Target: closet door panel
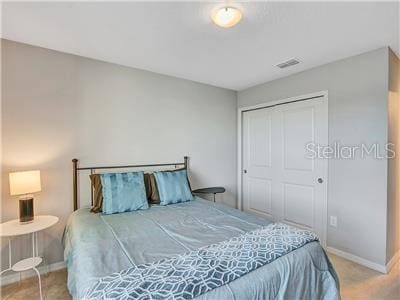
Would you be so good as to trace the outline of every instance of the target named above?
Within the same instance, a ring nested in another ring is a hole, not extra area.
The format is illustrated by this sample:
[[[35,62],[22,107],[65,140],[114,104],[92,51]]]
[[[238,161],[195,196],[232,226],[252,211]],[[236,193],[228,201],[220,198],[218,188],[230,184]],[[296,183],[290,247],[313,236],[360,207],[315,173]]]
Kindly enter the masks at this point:
[[[272,212],[271,208],[272,200],[272,141],[271,137],[272,131],[272,110],[268,109],[263,109],[244,113],[243,126],[243,178],[244,209],[251,212],[262,215],[272,217]]]
[[[272,153],[281,159],[276,160],[277,168],[273,178],[276,191],[273,198],[274,219],[306,229],[313,230],[322,237],[324,236],[326,223],[326,188],[327,160],[311,158],[306,146],[310,143],[322,145],[327,145],[328,131],[324,99],[313,99],[277,106],[274,112],[277,116],[273,125],[277,132],[274,136]]]

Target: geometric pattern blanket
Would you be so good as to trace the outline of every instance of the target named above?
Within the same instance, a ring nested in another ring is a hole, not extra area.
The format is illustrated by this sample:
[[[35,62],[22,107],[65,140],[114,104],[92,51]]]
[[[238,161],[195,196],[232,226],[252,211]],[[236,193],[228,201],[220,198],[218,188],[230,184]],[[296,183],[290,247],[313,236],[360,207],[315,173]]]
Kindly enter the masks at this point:
[[[282,223],[274,223],[269,225],[222,242],[206,246],[180,255],[150,263],[138,265],[102,278],[87,290],[85,299],[192,299],[211,290],[226,284],[258,268],[263,266],[288,253],[299,248],[312,241],[318,241],[317,235],[310,231],[302,230]]]

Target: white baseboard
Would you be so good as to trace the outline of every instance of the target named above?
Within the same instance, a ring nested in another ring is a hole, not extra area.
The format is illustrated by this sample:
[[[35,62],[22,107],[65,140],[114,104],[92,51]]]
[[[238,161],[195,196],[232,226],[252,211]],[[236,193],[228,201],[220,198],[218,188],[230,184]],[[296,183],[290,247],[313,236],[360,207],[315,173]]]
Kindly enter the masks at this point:
[[[386,265],[386,273],[389,273],[390,271],[393,267],[400,259],[400,250],[398,250]]]
[[[351,261],[382,273],[386,274],[387,272],[387,266],[376,263],[360,257],[338,249],[331,247],[327,247],[326,250],[331,253]]]
[[[0,286],[1,286],[12,283],[17,282],[20,280],[20,273],[11,270],[7,272],[6,271],[5,275],[2,275],[0,279]],[[60,261],[62,262],[57,262],[52,264],[38,267],[40,274],[44,274],[48,272],[51,272],[66,268],[66,265],[64,261]],[[21,272],[21,279],[23,279],[31,277],[36,276],[36,273],[32,270],[28,270],[24,272]]]

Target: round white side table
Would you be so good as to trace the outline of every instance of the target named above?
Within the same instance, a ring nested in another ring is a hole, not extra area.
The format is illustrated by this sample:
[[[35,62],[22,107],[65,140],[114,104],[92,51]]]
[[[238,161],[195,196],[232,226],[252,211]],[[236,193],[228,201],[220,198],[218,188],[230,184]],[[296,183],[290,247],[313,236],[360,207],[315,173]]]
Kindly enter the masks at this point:
[[[33,221],[29,223],[25,224],[21,224],[18,219],[13,220],[0,224],[0,237],[8,237],[9,259],[9,267],[6,269],[1,271],[0,275],[8,271],[22,272],[31,269],[35,271],[38,277],[39,285],[40,299],[42,299],[42,295],[41,282],[40,274],[36,267],[42,262],[42,257],[39,256],[38,249],[37,233],[42,230],[43,230],[52,226],[58,222],[59,218],[54,216],[35,216]],[[11,237],[24,235],[26,234],[32,234],[32,257],[27,258],[19,261],[12,265]]]

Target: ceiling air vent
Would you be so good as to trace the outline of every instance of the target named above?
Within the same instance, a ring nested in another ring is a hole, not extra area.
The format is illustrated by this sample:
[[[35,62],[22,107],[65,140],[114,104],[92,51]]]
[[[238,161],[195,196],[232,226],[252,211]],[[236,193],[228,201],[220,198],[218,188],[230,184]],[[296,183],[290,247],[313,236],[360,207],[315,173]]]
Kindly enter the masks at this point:
[[[291,58],[293,59],[290,59],[284,62],[277,64],[276,66],[282,69],[295,65],[300,63],[301,62],[297,59],[295,58]]]

